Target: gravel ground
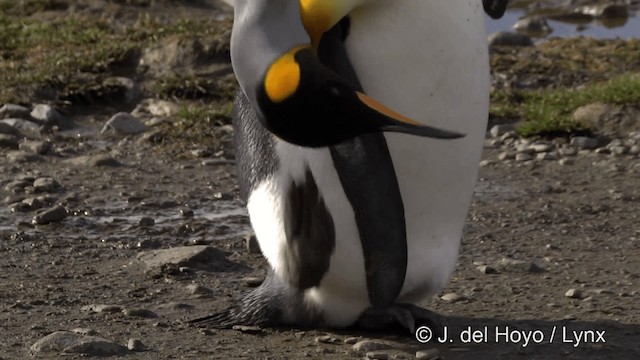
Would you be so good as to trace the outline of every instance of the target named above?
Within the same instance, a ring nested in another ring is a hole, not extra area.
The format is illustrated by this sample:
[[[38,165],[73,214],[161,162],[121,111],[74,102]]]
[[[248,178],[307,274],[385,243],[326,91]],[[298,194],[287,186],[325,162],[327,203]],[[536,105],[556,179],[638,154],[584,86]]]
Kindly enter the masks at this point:
[[[378,359],[640,359],[640,173],[638,108],[626,108],[625,117],[636,121],[624,121],[602,133],[556,138],[520,139],[506,120],[489,129],[479,179],[464,236],[458,267],[447,289],[422,305],[447,316],[449,339],[422,343],[410,334],[383,334],[352,331],[238,328],[233,330],[211,330],[189,326],[186,321],[223,309],[262,279],[267,266],[251,239],[247,215],[239,198],[234,171],[233,130],[222,121],[196,137],[177,120],[177,99],[140,99],[123,114],[117,107],[98,104],[83,107],[38,105],[38,98],[24,107],[4,105],[0,116],[0,194],[4,201],[0,214],[0,359],[18,359],[30,356],[76,358],[96,356],[148,359],[216,358],[233,359],[365,358]],[[160,15],[179,7],[188,17],[202,10],[198,7],[154,0],[146,12]],[[599,117],[609,120],[618,109],[605,109]],[[567,79],[559,70],[549,78]],[[520,78],[526,70],[508,76]]]

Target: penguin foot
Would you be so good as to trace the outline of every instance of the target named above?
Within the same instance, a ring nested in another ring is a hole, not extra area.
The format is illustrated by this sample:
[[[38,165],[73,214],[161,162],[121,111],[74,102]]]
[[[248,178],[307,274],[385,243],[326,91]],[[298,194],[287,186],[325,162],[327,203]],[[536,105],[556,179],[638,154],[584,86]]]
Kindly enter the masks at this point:
[[[358,328],[368,331],[384,330],[394,326],[399,326],[410,331],[414,335],[417,326],[428,326],[437,335],[441,335],[444,324],[444,320],[442,316],[432,311],[417,306],[412,304],[394,304],[389,307],[383,308],[369,308],[361,315],[356,324]]]

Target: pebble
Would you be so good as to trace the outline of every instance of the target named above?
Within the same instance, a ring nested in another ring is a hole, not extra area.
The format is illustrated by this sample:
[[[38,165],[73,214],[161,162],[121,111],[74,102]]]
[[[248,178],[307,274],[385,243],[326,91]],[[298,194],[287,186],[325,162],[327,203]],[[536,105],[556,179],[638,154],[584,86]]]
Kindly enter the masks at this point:
[[[447,293],[440,297],[440,299],[446,302],[453,303],[459,302],[467,299],[465,296],[457,294],[458,293]]]
[[[543,37],[552,32],[552,29],[544,17],[536,16],[529,16],[531,17],[526,17],[519,20],[513,25],[513,29],[520,33],[522,33],[531,36],[539,37]]]
[[[141,217],[138,223],[139,226],[144,227],[151,227],[155,225],[155,221],[153,218],[149,217]]]
[[[20,137],[24,136],[14,127],[4,122],[0,122],[0,134],[12,135]]]
[[[416,359],[419,360],[438,360],[442,358],[439,350],[437,349],[428,349],[430,350],[425,350],[417,351],[416,354]]]
[[[60,188],[60,184],[54,179],[50,177],[40,177],[35,179],[33,183],[33,187],[36,192],[52,192]]]
[[[255,326],[233,325],[232,329],[243,333],[250,334],[259,334],[263,332],[262,328]]]
[[[0,119],[11,118],[26,118],[29,116],[30,110],[26,107],[20,105],[12,104],[4,104],[0,109]]]
[[[511,152],[503,152],[498,155],[498,159],[502,161],[506,160],[510,160],[515,159],[516,156],[517,155]]]
[[[490,266],[486,265],[481,265],[477,267],[477,270],[484,274],[497,274],[498,272],[496,269]]]
[[[387,350],[392,348],[391,346],[385,343],[369,340],[361,340],[353,345],[352,348],[353,350],[358,351],[369,352],[383,350]]]
[[[114,115],[107,121],[103,127],[100,132],[101,134],[108,133],[112,134],[117,133],[128,135],[133,135],[141,133],[147,131],[149,128],[141,121],[137,117],[125,112],[121,112]]]
[[[134,338],[130,338],[127,343],[127,348],[131,351],[140,352],[147,351],[148,349],[144,343],[139,339]]]
[[[50,142],[34,140],[26,140],[19,144],[19,149],[26,152],[42,155],[46,154],[51,148],[51,144]]]
[[[531,154],[527,153],[517,153],[515,157],[515,160],[519,162],[521,162],[533,160],[533,156]]]
[[[139,308],[135,308],[133,309],[125,309],[121,312],[126,316],[132,317],[147,318],[158,318],[158,314],[153,311],[146,309]]]
[[[92,329],[88,328],[75,328],[70,331],[72,332],[81,335],[89,336],[93,336],[98,334],[98,332]]]
[[[96,313],[113,313],[122,312],[122,307],[117,305],[97,304],[93,304],[91,305],[87,305],[82,307],[83,312],[84,311],[88,311]]]
[[[4,134],[0,133],[0,148],[15,149],[17,149],[19,145],[18,144],[18,140],[15,135]]]
[[[247,286],[252,288],[260,286],[264,281],[264,278],[258,277],[246,277],[241,279]]]
[[[508,132],[514,131],[514,127],[512,125],[508,124],[500,124],[498,125],[494,125],[490,130],[490,135],[494,138],[498,138],[502,136],[504,134]]]
[[[51,126],[56,125],[60,127],[67,128],[72,127],[64,120],[66,120],[55,108],[50,105],[46,104],[36,104],[33,108],[30,115],[33,119],[46,125]]]
[[[387,352],[381,351],[370,351],[365,354],[366,359],[385,360],[389,359],[389,355]]]
[[[332,344],[338,344],[343,342],[338,338],[328,335],[325,336],[321,336],[316,338],[315,340],[317,343]]]
[[[186,288],[187,292],[192,295],[208,295],[213,293],[213,290],[209,288],[196,284],[190,284],[186,286]]]
[[[34,211],[32,210],[37,210],[46,206],[46,202],[42,200],[44,199],[30,197],[23,200],[22,199],[22,203],[28,206],[29,210]]]
[[[40,126],[33,122],[22,119],[10,118],[8,119],[0,120],[0,123],[5,124],[9,126],[18,132],[24,133],[31,136],[38,136],[40,133]]]
[[[567,290],[565,293],[565,297],[576,299],[578,299],[582,298],[582,292],[578,289],[572,289],[574,288]]]
[[[361,340],[361,337],[349,337],[344,340],[344,343],[349,345],[353,345],[357,343]]]
[[[33,224],[40,225],[47,224],[64,220],[68,215],[67,209],[61,205],[57,205],[53,207],[43,211],[33,217],[32,222]]]
[[[596,139],[591,137],[581,136],[577,136],[572,138],[571,137],[570,144],[576,147],[581,150],[593,150],[597,148],[600,142]]]
[[[87,336],[67,331],[57,331],[46,336],[38,340],[30,347],[30,351],[37,354],[57,352],[72,354],[82,354],[86,356],[106,357],[107,356],[119,356],[126,355],[129,351],[126,347],[99,337],[91,336]]]

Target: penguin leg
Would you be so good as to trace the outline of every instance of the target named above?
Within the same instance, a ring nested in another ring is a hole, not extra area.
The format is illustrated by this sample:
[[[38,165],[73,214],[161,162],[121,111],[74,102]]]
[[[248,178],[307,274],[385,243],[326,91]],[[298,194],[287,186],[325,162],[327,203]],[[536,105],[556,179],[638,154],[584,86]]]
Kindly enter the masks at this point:
[[[399,303],[383,308],[369,308],[361,315],[355,326],[365,331],[378,330],[384,330],[394,326],[399,326],[410,331],[414,335],[417,326],[428,326],[436,334],[441,334],[445,322],[443,317],[437,313],[412,304]]]

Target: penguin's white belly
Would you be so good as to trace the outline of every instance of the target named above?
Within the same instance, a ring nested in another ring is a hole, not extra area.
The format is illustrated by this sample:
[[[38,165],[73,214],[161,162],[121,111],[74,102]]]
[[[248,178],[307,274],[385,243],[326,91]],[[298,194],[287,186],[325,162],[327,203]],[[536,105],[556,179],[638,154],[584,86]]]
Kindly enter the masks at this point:
[[[404,286],[399,300],[410,302],[418,301],[444,287],[455,267],[462,231],[476,179],[488,112],[489,70],[483,8],[480,0],[430,1],[402,0],[380,0],[377,4],[356,10],[352,15],[351,30],[345,45],[352,64],[366,92],[398,112],[430,125],[467,134],[462,140],[438,140],[415,137],[402,134],[385,134],[393,160],[405,208],[408,248],[408,265]]]
[[[335,229],[335,246],[328,269],[319,286],[306,290],[305,299],[309,305],[322,311],[325,322],[332,326],[346,326],[352,324],[365,309],[370,306],[367,290],[363,252],[353,210],[344,192],[336,171],[328,148],[315,149],[303,148],[276,139],[276,150],[280,164],[277,173],[260,184],[251,194],[248,200],[248,209],[252,224],[263,253],[277,274],[284,279],[288,278],[285,259],[287,242],[284,226],[284,204],[287,192],[293,181],[299,184],[304,182],[306,168],[310,169],[316,182],[319,192],[332,216]]]

